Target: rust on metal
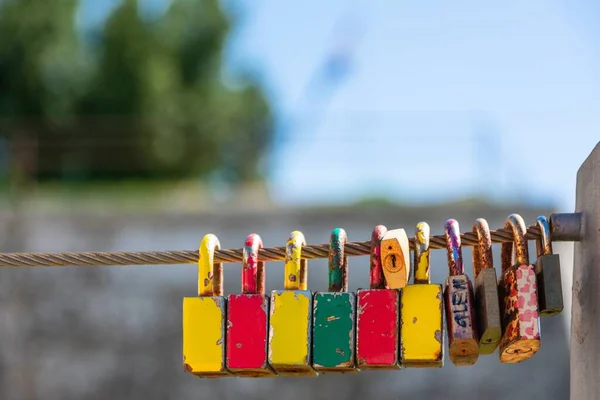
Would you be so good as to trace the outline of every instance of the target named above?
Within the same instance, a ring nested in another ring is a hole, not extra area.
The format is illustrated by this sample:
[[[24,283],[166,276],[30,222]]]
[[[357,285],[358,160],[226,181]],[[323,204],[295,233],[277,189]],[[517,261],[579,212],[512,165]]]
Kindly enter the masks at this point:
[[[504,242],[501,246],[501,252],[502,272],[514,265],[529,265],[529,260],[528,243],[525,238],[526,226],[522,217],[517,214],[511,214],[507,219],[504,226],[505,229],[511,229],[514,238],[514,242]],[[513,262],[513,249],[515,250],[516,260],[517,261]]]
[[[373,230],[370,243],[370,289],[385,289],[386,287],[382,264],[381,261],[381,251],[380,244],[388,229],[383,225],[377,225]]]
[[[478,218],[475,222],[473,228],[473,232],[477,235],[478,241],[477,245],[473,246],[472,253],[474,275],[476,279],[482,269],[490,268],[494,269],[493,262],[492,241],[488,224],[486,220],[482,218]]]
[[[448,266],[451,276],[454,276],[464,274],[464,268],[461,245],[461,238],[458,221],[452,219],[448,219],[445,225],[445,232]]]
[[[500,286],[503,298],[502,313],[503,334],[499,347],[499,353],[500,361],[504,363],[518,363],[531,357],[539,350],[540,342],[539,310],[537,294],[537,281],[534,268],[529,262],[527,242],[525,238],[525,224],[521,216],[517,214],[511,214],[505,224],[505,228],[511,227],[514,237],[514,244],[503,243],[501,250],[502,260],[502,281]],[[513,261],[513,246],[516,250],[516,265]]]

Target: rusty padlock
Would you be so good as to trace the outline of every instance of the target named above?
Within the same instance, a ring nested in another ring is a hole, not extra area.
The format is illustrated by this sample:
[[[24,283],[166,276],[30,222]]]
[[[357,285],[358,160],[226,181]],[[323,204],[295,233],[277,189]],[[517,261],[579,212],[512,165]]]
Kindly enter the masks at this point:
[[[317,376],[318,374],[312,367],[311,363],[312,303],[312,294],[307,288],[307,260],[301,258],[302,246],[306,245],[304,235],[298,231],[293,231],[287,243],[285,265],[284,290],[278,290],[272,291],[270,303],[269,342],[269,364],[281,376]]]
[[[476,315],[479,338],[479,353],[482,355],[488,355],[493,353],[498,346],[502,335],[502,327],[500,315],[500,303],[498,295],[498,285],[496,272],[493,265],[492,243],[491,236],[488,224],[485,219],[480,218],[475,221],[473,228],[473,232],[477,235],[478,243],[473,246],[472,255],[475,286],[475,295]]]
[[[499,347],[499,353],[500,361],[504,363],[518,363],[531,357],[539,350],[540,344],[539,310],[537,296],[537,284],[534,266],[529,263],[528,244],[526,237],[526,226],[521,216],[517,214],[510,214],[503,228],[512,230],[514,237],[514,242],[503,242],[501,248],[502,276],[500,287],[500,293],[503,300],[501,304],[503,331],[503,335]],[[513,247],[515,248],[516,259],[513,263]]]
[[[259,235],[252,233],[246,239],[243,250],[242,273],[242,293],[228,295],[227,305],[226,367],[237,376],[258,377],[265,377],[274,376],[275,374],[268,364],[267,353],[269,297],[265,293],[265,284],[264,261],[258,261],[258,251],[264,246]]]
[[[222,263],[214,263],[214,251],[220,247],[219,241],[215,235],[209,234],[202,239],[199,250],[198,271],[198,297],[187,297],[183,299],[183,359],[185,370],[199,377],[219,377],[231,374],[226,368],[225,357],[225,329],[226,299],[222,295]]]
[[[430,251],[430,226],[424,222],[420,222],[417,226],[415,235],[414,258],[414,284],[405,286],[400,293],[400,313],[401,317],[400,330],[400,344],[401,366],[406,367],[442,367],[444,355],[443,330],[443,313],[442,286],[437,284],[431,284],[429,259]]]
[[[381,261],[381,242],[387,231],[386,227],[382,225],[377,225],[372,233],[370,249],[370,289],[358,289],[357,294],[357,339],[356,351],[357,365],[359,369],[396,369],[401,368],[398,361],[399,339],[398,333],[399,325],[399,290],[386,288],[386,284]]]
[[[472,365],[477,361],[479,354],[478,338],[476,325],[472,284],[467,275],[464,274],[464,269],[459,226],[457,220],[451,219],[445,223],[445,232],[448,263],[450,275],[446,281],[444,293],[445,299],[446,317],[449,345],[449,357],[452,363],[457,366],[463,366]]]
[[[329,277],[329,292],[315,292],[313,300],[314,307],[313,312],[313,367],[320,372],[335,373],[356,372],[355,358],[355,317],[356,297],[354,293],[348,292],[348,259],[345,253],[345,245],[347,241],[346,232],[340,228],[335,228],[331,235],[328,265]]]
[[[553,254],[550,226],[545,216],[541,216],[537,218],[537,225],[540,229],[540,240],[536,241],[536,251],[537,255],[536,268],[536,274],[538,286],[538,303],[540,316],[551,316],[559,314],[563,309],[564,305],[563,300],[561,272],[559,254]]]

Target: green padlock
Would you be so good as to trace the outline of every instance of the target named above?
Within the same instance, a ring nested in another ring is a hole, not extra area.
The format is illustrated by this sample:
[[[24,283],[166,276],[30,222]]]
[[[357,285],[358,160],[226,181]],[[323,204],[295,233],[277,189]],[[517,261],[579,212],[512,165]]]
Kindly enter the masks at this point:
[[[344,249],[347,239],[346,232],[340,228],[335,228],[331,235],[328,267],[329,273],[329,292],[315,293],[313,303],[313,368],[319,372],[334,373],[357,372],[355,360],[355,322],[356,294],[348,292],[348,277],[347,273],[348,261]]]

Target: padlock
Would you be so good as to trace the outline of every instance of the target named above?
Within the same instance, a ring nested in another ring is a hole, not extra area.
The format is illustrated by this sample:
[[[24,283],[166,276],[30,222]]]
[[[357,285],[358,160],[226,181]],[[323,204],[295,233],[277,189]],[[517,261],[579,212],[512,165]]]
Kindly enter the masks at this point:
[[[521,216],[517,214],[510,214],[503,228],[512,230],[514,237],[514,242],[506,242],[501,245],[502,278],[500,285],[502,302],[501,307],[502,314],[503,334],[499,347],[499,353],[500,361],[504,363],[518,363],[531,357],[539,350],[540,342],[539,311],[537,297],[537,284],[534,266],[529,264],[528,243],[525,237],[526,231],[526,226]],[[513,263],[513,247],[515,248],[516,258]]]
[[[478,338],[475,318],[473,290],[471,282],[464,272],[460,232],[458,221],[451,219],[445,223],[445,233],[448,263],[450,275],[446,280],[444,294],[445,299],[446,317],[449,345],[449,357],[452,363],[457,366],[465,366],[472,365],[477,361],[479,354]]]
[[[500,304],[498,296],[498,285],[496,272],[493,265],[492,243],[491,236],[488,224],[485,219],[480,218],[475,221],[473,228],[473,232],[477,235],[478,243],[473,246],[472,254],[475,285],[475,304],[478,333],[479,333],[479,353],[482,355],[488,355],[493,353],[498,346],[502,335],[502,328],[500,316]]]
[[[540,229],[540,240],[536,241],[536,251],[537,255],[536,268],[536,274],[538,286],[538,303],[540,316],[551,316],[559,314],[564,309],[563,298],[561,272],[559,255],[553,253],[551,239],[550,227],[546,217],[541,216],[537,218],[537,225]]]
[[[267,354],[268,332],[268,320],[269,298],[265,293],[265,284],[264,261],[259,261],[258,252],[263,246],[260,236],[254,233],[247,236],[243,250],[242,273],[242,294],[229,294],[227,302],[226,367],[237,376],[252,377],[265,377],[276,376],[268,364]]]
[[[348,259],[345,253],[345,245],[347,241],[346,232],[340,228],[335,228],[331,235],[328,265],[329,277],[329,292],[315,292],[313,300],[314,309],[313,314],[313,366],[318,372],[335,373],[356,372],[355,358],[355,312],[356,294],[348,292]]]
[[[401,289],[407,285],[410,273],[410,250],[408,238],[404,229],[396,229],[387,232],[381,242],[381,261],[386,282],[388,288]]]
[[[270,303],[269,342],[268,358],[270,366],[281,376],[317,376],[318,374],[312,367],[311,363],[312,303],[312,294],[307,288],[307,260],[301,258],[302,246],[306,245],[303,234],[298,231],[293,231],[286,247],[284,290],[276,290],[272,292]]]
[[[405,286],[400,293],[400,313],[401,317],[400,330],[400,344],[401,366],[406,367],[442,367],[444,355],[443,330],[443,313],[442,286],[437,284],[431,284],[429,259],[430,251],[430,226],[424,222],[420,222],[417,226],[415,235],[414,258],[414,284]]]
[[[199,377],[219,377],[231,374],[226,368],[225,357],[225,331],[226,299],[222,295],[222,263],[214,263],[214,251],[220,247],[219,241],[215,235],[208,234],[201,241],[199,252],[198,268],[199,272],[198,279],[198,297],[187,297],[183,299],[183,359],[185,370]]]
[[[372,234],[370,248],[370,289],[358,289],[357,294],[357,336],[356,353],[357,365],[359,369],[396,369],[400,368],[398,353],[399,347],[399,293],[397,289],[386,288],[386,284],[381,259],[381,242],[387,231],[386,227],[382,225],[377,225]]]

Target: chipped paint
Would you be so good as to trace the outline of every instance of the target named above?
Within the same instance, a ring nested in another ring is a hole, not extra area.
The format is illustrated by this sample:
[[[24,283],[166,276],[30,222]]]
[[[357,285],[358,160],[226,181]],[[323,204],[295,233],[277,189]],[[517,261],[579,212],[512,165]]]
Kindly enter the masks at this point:
[[[443,328],[442,287],[436,284],[412,284],[403,288],[400,295],[401,313],[400,341],[401,345],[401,364],[405,367],[443,367],[443,342],[441,333]]]
[[[222,263],[214,263],[214,251],[220,248],[220,244],[218,238],[212,234],[208,234],[203,237],[199,248],[198,271],[198,296],[222,296],[222,282],[223,278]]]
[[[472,285],[468,277],[464,273],[464,268],[459,225],[455,219],[449,219],[445,225],[445,232],[448,266],[450,275],[446,281],[444,291],[449,349],[449,357],[452,363],[457,366],[464,366],[473,365],[478,359],[479,353],[478,336],[476,323],[474,298]]]
[[[537,284],[534,267],[529,262],[528,243],[525,237],[526,231],[526,226],[522,217],[517,214],[511,214],[507,219],[504,227],[513,231],[514,243],[504,242],[501,247],[502,279],[500,286],[503,295],[502,314],[503,336],[500,342],[499,349],[500,361],[504,363],[518,363],[531,357],[539,350],[540,342],[539,310],[537,295]],[[513,266],[513,248],[516,262]]]
[[[230,375],[225,366],[225,348],[223,341],[225,334],[225,298],[219,297],[195,297],[183,299],[183,346],[184,368],[189,372],[200,377],[213,377]]]
[[[448,332],[449,350],[449,357],[452,363],[457,366],[465,366],[472,365],[478,360],[479,352],[479,348],[477,332],[475,324],[473,291],[471,283],[466,275],[448,276],[444,292],[446,313],[446,323]]]
[[[228,296],[227,309],[226,362],[227,368],[237,376],[266,377],[275,375],[267,362],[268,313],[269,297],[261,294],[236,294]]]
[[[518,363],[531,357],[540,349],[540,324],[537,300],[536,279],[534,268],[530,265],[522,265],[512,267],[504,272],[501,284],[504,296],[503,309],[503,319],[504,333],[499,346],[500,361],[504,363]]]
[[[302,248],[306,243],[304,236],[300,231],[293,231],[291,234],[286,246],[286,250],[284,282],[284,289],[289,290],[307,290],[307,277],[306,260],[301,257]]]
[[[355,370],[354,350],[355,346],[355,293],[315,293],[314,298],[313,327],[313,367],[321,372],[349,372]]]
[[[312,293],[307,290],[278,290],[272,292],[270,306],[268,360],[272,368],[280,375],[298,375],[317,376],[316,372],[311,365],[311,349]]]
[[[395,289],[374,289],[370,290],[357,290],[357,342],[356,351],[357,365],[359,369],[396,369],[400,368],[398,361],[399,339],[398,335],[399,325],[399,291]]]

